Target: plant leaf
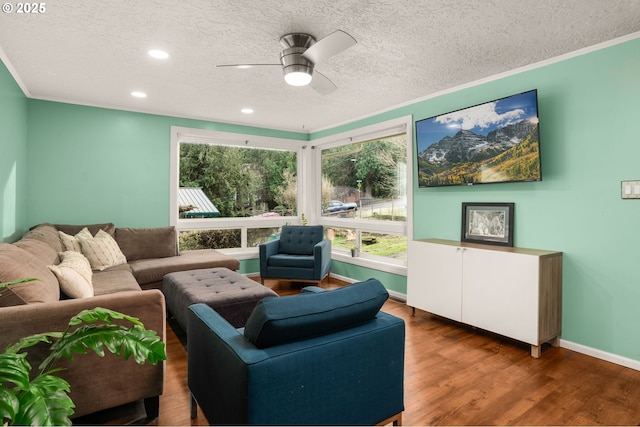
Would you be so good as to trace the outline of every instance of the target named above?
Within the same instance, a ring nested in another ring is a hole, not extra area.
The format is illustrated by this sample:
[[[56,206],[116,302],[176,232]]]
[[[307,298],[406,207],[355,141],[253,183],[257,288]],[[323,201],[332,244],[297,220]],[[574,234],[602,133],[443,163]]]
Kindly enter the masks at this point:
[[[0,387],[0,423],[5,424],[3,423],[10,422],[13,424],[12,420],[14,420],[19,410],[20,406],[19,401],[17,397],[12,390],[10,390],[4,387]]]
[[[137,317],[130,316],[108,309],[100,307],[95,307],[97,308],[84,310],[70,319],[69,326],[76,326],[82,323],[93,323],[99,320],[105,322],[111,322],[114,320],[124,320],[144,328],[144,326]]]
[[[68,394],[70,390],[69,384],[61,378],[51,375],[40,375],[35,378],[28,389],[24,391],[18,396],[20,403],[20,409],[14,421],[15,425],[38,425],[43,426],[64,425],[68,426],[71,425],[70,417],[73,413],[74,404]]]
[[[0,353],[0,386],[5,383],[11,383],[15,385],[20,389],[27,389],[29,386],[29,375],[31,368],[30,364],[26,361],[26,353],[17,354],[13,353]]]
[[[2,291],[3,289],[13,285],[34,281],[38,281],[41,279],[33,278],[25,278],[16,280],[13,281],[0,283],[0,296],[1,298],[3,293]]]
[[[47,343],[51,343],[51,338],[60,338],[63,334],[59,332],[50,332],[48,333],[35,334],[25,337],[21,338],[18,342],[6,348],[7,352],[17,353],[21,350],[25,348],[31,347],[39,343],[43,342]]]
[[[132,355],[138,364],[143,364],[148,360],[153,364],[166,359],[165,346],[159,336],[153,331],[149,331],[138,325],[129,328],[119,325],[99,325],[85,325],[67,334],[57,342],[52,345],[50,355],[40,366],[41,370],[63,357],[71,360],[74,354],[85,354],[90,350],[103,357],[106,349],[120,357],[126,360]]]
[[[20,279],[8,282],[0,283],[0,289],[13,285],[19,284],[22,283],[34,281],[38,281],[40,279],[34,278],[22,278],[24,279]]]

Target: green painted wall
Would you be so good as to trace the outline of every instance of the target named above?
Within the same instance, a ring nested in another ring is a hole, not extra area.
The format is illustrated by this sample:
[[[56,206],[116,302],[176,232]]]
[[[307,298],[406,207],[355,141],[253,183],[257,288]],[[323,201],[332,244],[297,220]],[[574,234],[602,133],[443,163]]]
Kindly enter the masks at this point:
[[[640,180],[640,138],[637,130],[640,105],[640,38],[621,44],[438,97],[380,115],[377,120],[385,120],[412,113],[414,121],[531,89],[538,88],[543,181],[534,183],[493,184],[470,187],[446,187],[434,189],[418,189],[414,177],[414,238],[431,237],[460,240],[461,202],[515,202],[515,246],[563,251],[563,339],[640,361],[640,308],[640,278],[638,272],[640,233],[640,200],[621,200],[620,180]],[[369,124],[370,119],[313,135],[313,139]]]
[[[381,281],[387,289],[403,294],[406,294],[406,277],[402,275],[381,271],[345,262],[333,260],[332,263],[331,274],[347,277],[359,281],[363,281],[373,277]]]
[[[32,225],[44,222],[70,223],[113,222],[121,227],[166,226],[169,219],[170,127],[176,126],[305,140],[309,137],[304,134],[130,112],[35,100],[29,100],[29,151],[30,177],[27,204],[28,210],[27,223]]]
[[[27,99],[3,63],[0,61],[0,241],[14,241],[22,235],[26,226],[25,216],[26,208],[25,200],[27,180]]]

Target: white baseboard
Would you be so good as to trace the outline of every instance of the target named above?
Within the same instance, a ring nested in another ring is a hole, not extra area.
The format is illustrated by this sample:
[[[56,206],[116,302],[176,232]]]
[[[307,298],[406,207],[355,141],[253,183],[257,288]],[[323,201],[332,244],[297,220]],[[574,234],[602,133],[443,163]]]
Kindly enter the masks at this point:
[[[391,290],[387,289],[388,292],[391,298],[402,302],[406,302],[406,294]],[[355,283],[359,281],[352,278],[351,278],[332,273],[331,272],[331,276],[339,280],[349,283]]]
[[[619,365],[640,371],[640,361],[628,358],[583,345],[562,339],[560,341],[560,347],[580,353]]]

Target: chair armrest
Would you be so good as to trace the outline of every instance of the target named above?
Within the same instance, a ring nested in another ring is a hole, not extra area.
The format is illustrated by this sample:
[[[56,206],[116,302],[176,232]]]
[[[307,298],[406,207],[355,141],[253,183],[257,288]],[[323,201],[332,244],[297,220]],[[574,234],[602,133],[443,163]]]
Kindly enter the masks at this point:
[[[211,423],[218,424],[247,424],[246,416],[248,403],[248,369],[249,363],[266,359],[267,355],[245,339],[241,331],[236,329],[215,311],[205,304],[195,304],[188,308],[187,345],[188,365],[188,386],[191,394]]]
[[[269,257],[278,253],[279,251],[279,240],[272,240],[259,245],[259,251],[260,271],[261,277],[267,277],[267,270],[266,272],[267,265],[267,261]]]
[[[331,240],[327,239],[324,239],[318,243],[314,247],[314,277],[321,279],[330,271],[331,263]]]

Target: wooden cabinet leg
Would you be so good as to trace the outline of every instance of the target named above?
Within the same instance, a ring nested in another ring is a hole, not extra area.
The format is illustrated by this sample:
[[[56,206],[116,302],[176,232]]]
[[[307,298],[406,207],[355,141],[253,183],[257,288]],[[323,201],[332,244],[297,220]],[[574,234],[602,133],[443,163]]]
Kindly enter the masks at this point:
[[[541,350],[542,346],[540,345],[531,345],[531,356],[535,358],[540,358],[541,354]]]

